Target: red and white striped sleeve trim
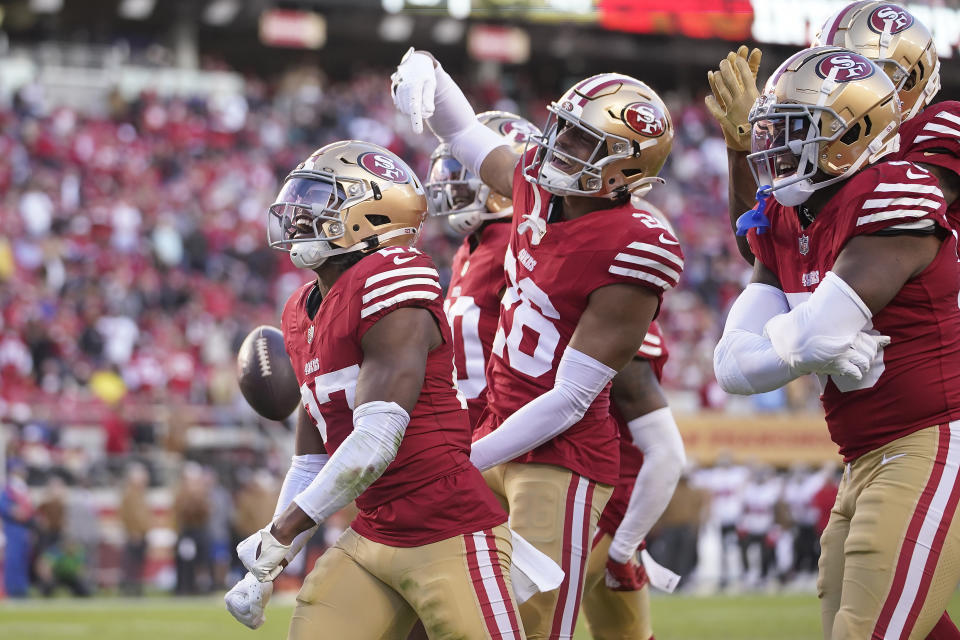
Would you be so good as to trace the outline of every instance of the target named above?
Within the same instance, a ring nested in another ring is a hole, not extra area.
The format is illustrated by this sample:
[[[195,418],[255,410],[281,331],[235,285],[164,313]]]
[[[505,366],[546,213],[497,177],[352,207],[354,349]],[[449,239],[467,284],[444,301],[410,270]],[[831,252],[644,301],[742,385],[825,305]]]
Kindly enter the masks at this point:
[[[441,289],[437,270],[431,267],[407,267],[381,272],[369,277],[364,284],[361,301],[361,318],[365,318],[375,313],[404,301],[413,299],[434,300],[440,296]]]
[[[901,220],[905,228],[927,226],[933,222],[918,220],[936,213],[945,205],[943,194],[939,186],[905,181],[903,182],[882,182],[875,187],[871,196],[862,203],[860,214],[857,219],[857,226],[880,222]],[[932,180],[931,174],[918,166],[903,162],[892,162],[891,165],[910,165],[902,176],[907,180]]]
[[[656,358],[663,355],[663,351],[662,340],[659,336],[655,335],[648,331],[638,352],[638,355],[644,356],[650,358]]]
[[[635,278],[652,284],[664,291],[676,286],[683,268],[683,259],[671,251],[663,247],[653,244],[641,242],[631,242],[626,249],[617,254],[614,258],[614,263],[609,268],[609,272],[613,274]]]
[[[951,137],[956,139],[960,139],[960,117],[948,111],[941,111],[935,115],[931,121],[925,123],[921,131],[926,132],[915,137],[911,144],[918,144],[930,140],[946,137]]]

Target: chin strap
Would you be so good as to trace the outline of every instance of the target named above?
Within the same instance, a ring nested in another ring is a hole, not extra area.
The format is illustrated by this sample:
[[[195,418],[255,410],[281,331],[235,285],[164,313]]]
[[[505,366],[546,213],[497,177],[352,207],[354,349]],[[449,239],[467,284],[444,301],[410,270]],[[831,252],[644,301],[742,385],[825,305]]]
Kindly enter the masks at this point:
[[[367,251],[377,248],[386,241],[405,235],[414,235],[414,243],[419,233],[419,227],[404,227],[369,237],[348,247],[342,248],[333,248],[325,251],[318,260],[307,262],[293,257],[293,246],[291,250],[291,258],[296,266],[300,268],[315,268],[321,265],[330,257],[358,251]],[[310,240],[309,243],[320,242],[329,244],[329,240]]]
[[[647,177],[641,178],[626,185],[627,192],[632,196],[644,197],[654,186],[666,184],[666,180],[658,176]],[[617,193],[612,193],[605,196],[611,199],[617,197]]]

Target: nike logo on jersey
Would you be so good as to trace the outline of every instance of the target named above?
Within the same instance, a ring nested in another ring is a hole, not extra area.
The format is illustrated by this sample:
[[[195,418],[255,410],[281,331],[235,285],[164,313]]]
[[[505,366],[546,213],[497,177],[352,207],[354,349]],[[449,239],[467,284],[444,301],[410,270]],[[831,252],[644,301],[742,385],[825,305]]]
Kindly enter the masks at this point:
[[[906,453],[896,454],[898,455],[888,456],[885,452],[881,461],[881,467],[891,461],[906,455]]]
[[[403,264],[412,260],[417,256],[409,256],[405,258],[400,258],[399,256],[395,256],[393,260],[394,264],[399,265]]]
[[[924,172],[914,173],[912,170],[908,169],[905,175],[910,179],[921,179],[929,176],[928,172]]]
[[[662,244],[673,245],[678,245],[680,242],[673,240],[661,233],[658,241]]]

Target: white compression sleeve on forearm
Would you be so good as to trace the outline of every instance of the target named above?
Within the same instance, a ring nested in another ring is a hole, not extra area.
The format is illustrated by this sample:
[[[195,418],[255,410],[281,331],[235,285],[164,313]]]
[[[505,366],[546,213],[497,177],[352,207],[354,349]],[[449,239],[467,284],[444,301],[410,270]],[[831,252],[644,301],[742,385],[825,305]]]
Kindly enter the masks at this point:
[[[630,421],[628,425],[634,445],[644,453],[643,464],[636,478],[627,510],[615,534],[608,553],[616,562],[624,563],[634,557],[637,549],[651,528],[661,516],[671,499],[686,462],[684,446],[677,426],[670,409],[666,407],[651,412]]]
[[[330,458],[329,454],[307,454],[293,456],[288,470],[283,482],[273,518],[276,519],[289,505],[297,494],[308,487]],[[290,549],[286,556],[287,563],[291,562],[316,531],[317,525],[297,535],[290,545]]]
[[[353,416],[354,429],[336,450],[322,470],[307,487],[294,498],[294,502],[318,524],[356,498],[380,477],[396,456],[410,418],[406,411],[396,403],[375,401],[366,403],[354,409]]]
[[[871,321],[872,313],[856,292],[834,272],[828,272],[811,296],[788,313],[770,319],[763,329],[777,354],[792,368],[804,373],[815,372],[846,352],[854,343],[858,335]]]
[[[773,286],[751,282],[734,302],[728,315],[722,337],[714,351],[714,370],[719,386],[729,393],[747,395],[769,391],[780,387],[801,375],[791,369],[776,352],[767,337],[763,333],[764,326],[772,317],[790,312],[789,305],[783,291]]]
[[[479,176],[481,163],[494,148],[507,144],[502,137],[479,122],[472,107],[462,91],[442,67],[438,63],[435,69],[436,77],[435,112],[426,122],[440,140],[449,144],[453,156],[475,175]]]
[[[593,358],[567,346],[558,366],[554,388],[531,401],[510,416],[493,432],[473,443],[471,451],[471,461],[482,471],[513,459],[541,445],[579,422],[595,399],[615,375],[616,371]]]

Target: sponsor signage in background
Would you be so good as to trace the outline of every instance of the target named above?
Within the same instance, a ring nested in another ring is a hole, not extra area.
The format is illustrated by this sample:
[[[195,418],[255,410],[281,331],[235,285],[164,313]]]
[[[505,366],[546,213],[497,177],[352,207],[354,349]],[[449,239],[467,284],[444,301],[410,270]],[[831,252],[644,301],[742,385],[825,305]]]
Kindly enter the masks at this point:
[[[326,42],[326,22],[323,16],[309,11],[270,9],[263,12],[260,17],[259,24],[259,36],[261,43],[268,46],[307,49],[320,49]]]
[[[760,461],[777,466],[789,466],[796,463],[818,464],[831,461],[840,461],[837,446],[831,441],[823,416],[818,414],[763,414],[740,415],[705,412],[691,415],[677,414],[677,423],[683,439],[687,457],[700,465],[712,465],[721,453],[727,452],[740,462]]]
[[[517,27],[486,25],[472,25],[467,34],[467,47],[469,55],[475,60],[484,61],[492,61],[513,64],[523,64],[529,59],[530,51],[530,38],[526,31]]]
[[[596,24],[606,29],[633,33],[671,35],[693,38],[747,41],[803,47],[810,44],[820,27],[830,16],[848,4],[850,0],[381,0],[384,10],[390,13],[400,13],[453,16],[457,18],[523,20],[534,22],[574,22],[582,24]],[[951,58],[960,44],[960,8],[953,6],[933,6],[915,1],[899,3],[933,31],[939,56]],[[956,5],[951,0],[944,5]]]
[[[605,28],[612,30],[653,34],[680,35],[693,38],[719,38],[731,40],[750,39],[753,11],[750,0],[596,0],[598,22]]]

